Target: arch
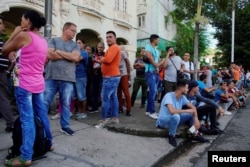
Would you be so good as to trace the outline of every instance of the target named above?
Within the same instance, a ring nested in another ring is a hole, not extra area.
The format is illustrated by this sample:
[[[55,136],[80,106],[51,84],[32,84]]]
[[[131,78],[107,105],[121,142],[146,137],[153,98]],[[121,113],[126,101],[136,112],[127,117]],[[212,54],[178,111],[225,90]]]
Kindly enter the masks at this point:
[[[79,32],[76,36],[76,40],[77,38],[81,38],[85,40],[86,44],[88,44],[92,46],[94,48],[96,47],[99,42],[103,41],[102,38],[101,38],[99,33],[94,30],[90,29],[81,29],[80,34]]]
[[[127,45],[128,43],[129,42],[125,39],[121,37],[118,37],[116,41],[117,44],[120,45]]]
[[[25,7],[20,6],[18,7],[11,7],[10,6],[9,11],[6,11],[0,14],[4,17],[5,22],[4,20],[4,24],[5,24],[4,34],[10,35],[12,33],[16,26],[19,26],[21,22],[21,18],[25,11],[30,10],[30,9],[35,10],[41,14],[43,15],[44,14],[39,11],[39,10],[27,7],[23,6]],[[16,17],[13,17],[14,16]]]

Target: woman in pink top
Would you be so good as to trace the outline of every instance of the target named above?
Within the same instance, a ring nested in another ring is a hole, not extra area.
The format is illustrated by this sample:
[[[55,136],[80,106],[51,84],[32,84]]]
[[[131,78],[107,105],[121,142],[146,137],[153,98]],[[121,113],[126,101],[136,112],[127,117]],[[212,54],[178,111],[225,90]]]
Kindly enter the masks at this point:
[[[48,49],[47,43],[45,39],[39,34],[39,29],[46,24],[45,18],[41,16],[35,11],[30,10],[24,13],[21,20],[21,26],[16,27],[14,31],[8,40],[4,45],[2,51],[4,55],[9,55],[9,59],[12,61],[16,61],[16,65],[14,73],[17,76],[15,84],[15,94],[19,110],[20,115],[20,119],[22,123],[22,144],[20,148],[21,156],[6,161],[6,165],[15,167],[20,166],[29,166],[32,164],[33,146],[36,134],[34,120],[34,115],[39,117],[43,124],[48,138],[49,138],[51,146],[51,151],[53,150],[52,141],[52,137],[47,112],[44,105],[43,100],[43,93],[45,86],[43,75],[43,71],[47,55]]]

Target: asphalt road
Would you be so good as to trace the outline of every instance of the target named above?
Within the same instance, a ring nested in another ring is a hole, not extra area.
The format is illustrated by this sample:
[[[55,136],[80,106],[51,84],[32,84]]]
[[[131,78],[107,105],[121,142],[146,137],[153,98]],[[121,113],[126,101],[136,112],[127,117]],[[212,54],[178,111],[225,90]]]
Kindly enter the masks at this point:
[[[171,159],[168,163],[164,163],[164,165],[159,165],[166,167],[204,167],[208,166],[208,151],[250,151],[250,98],[248,98],[246,102],[247,107],[234,112],[232,116],[225,116],[218,119],[221,124],[219,128],[224,129],[225,133],[218,136],[205,136],[210,139],[210,143],[194,143],[196,144],[189,143],[185,143],[181,150],[177,151],[180,155]]]

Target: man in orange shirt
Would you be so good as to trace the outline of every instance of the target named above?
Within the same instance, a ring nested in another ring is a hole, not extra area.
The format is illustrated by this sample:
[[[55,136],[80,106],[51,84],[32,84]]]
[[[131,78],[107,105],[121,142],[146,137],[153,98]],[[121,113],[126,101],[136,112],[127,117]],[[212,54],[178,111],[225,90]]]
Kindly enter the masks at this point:
[[[101,69],[103,76],[103,80],[101,96],[102,102],[102,117],[98,125],[94,126],[97,128],[101,128],[107,124],[107,119],[108,113],[110,113],[112,118],[111,120],[112,122],[117,124],[119,123],[118,114],[118,107],[119,105],[117,95],[117,90],[120,79],[120,72],[119,67],[121,59],[121,53],[120,48],[116,43],[116,35],[114,31],[109,31],[106,33],[106,37],[107,43],[109,47],[105,54],[105,56],[101,58]]]

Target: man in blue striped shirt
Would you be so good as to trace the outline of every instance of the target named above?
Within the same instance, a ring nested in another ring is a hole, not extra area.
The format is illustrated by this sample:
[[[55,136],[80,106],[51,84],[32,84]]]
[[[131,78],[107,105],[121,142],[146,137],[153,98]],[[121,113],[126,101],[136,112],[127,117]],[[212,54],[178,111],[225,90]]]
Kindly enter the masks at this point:
[[[6,126],[5,130],[6,132],[10,132],[13,130],[14,120],[13,114],[11,108],[9,97],[8,87],[7,80],[7,76],[10,62],[9,62],[8,58],[4,57],[1,52],[2,52],[3,41],[2,36],[2,32],[4,28],[3,22],[3,18],[0,14],[0,107],[1,105],[0,112],[1,114],[6,121]]]

